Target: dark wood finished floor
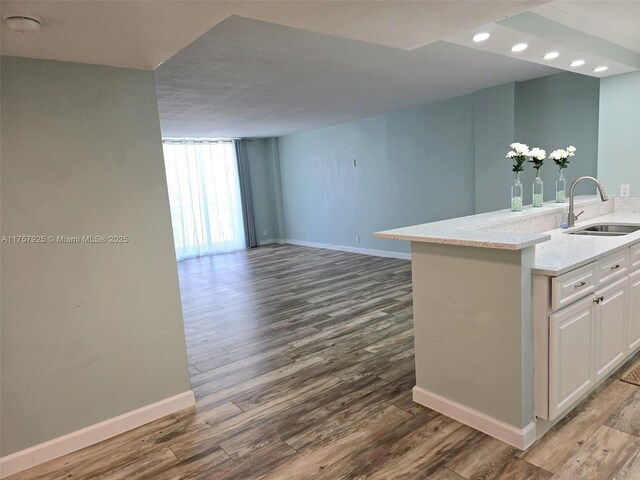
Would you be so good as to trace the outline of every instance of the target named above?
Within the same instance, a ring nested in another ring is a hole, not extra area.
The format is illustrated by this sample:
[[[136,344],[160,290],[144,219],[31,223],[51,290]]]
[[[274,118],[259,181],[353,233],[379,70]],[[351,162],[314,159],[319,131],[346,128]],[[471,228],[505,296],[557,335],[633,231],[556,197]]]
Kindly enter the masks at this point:
[[[182,262],[179,267],[192,386],[197,395],[197,407],[164,418],[114,438],[11,477],[17,479],[277,479],[337,479],[344,478],[461,480],[466,479],[640,479],[640,389],[612,377],[560,424],[525,453],[412,402],[411,389],[414,384],[410,262],[293,246],[268,246],[248,251]]]

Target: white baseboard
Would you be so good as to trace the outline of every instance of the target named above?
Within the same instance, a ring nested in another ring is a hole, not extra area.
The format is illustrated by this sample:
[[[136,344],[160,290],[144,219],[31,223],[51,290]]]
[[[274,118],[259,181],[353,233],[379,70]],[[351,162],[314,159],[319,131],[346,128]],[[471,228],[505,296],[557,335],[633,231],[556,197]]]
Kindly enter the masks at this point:
[[[259,247],[260,246],[267,245],[269,244],[278,243],[278,241],[276,239],[272,238],[268,239],[259,239],[257,242]]]
[[[369,249],[345,246],[312,242],[292,239],[286,239],[283,243],[302,246],[327,249],[361,254],[373,256],[411,260],[411,253],[404,253],[381,250]]]
[[[0,458],[0,478],[4,478],[35,466],[110,438],[180,410],[195,405],[195,399],[193,391],[189,390],[180,394],[140,408],[85,428]]]
[[[258,246],[261,246],[271,244],[286,244],[285,240],[270,238],[271,239],[266,239],[258,240]]]
[[[418,403],[439,412],[460,422],[472,427],[519,449],[524,450],[534,443],[536,439],[536,425],[533,421],[521,429],[478,411],[417,386],[413,387],[413,400]]]

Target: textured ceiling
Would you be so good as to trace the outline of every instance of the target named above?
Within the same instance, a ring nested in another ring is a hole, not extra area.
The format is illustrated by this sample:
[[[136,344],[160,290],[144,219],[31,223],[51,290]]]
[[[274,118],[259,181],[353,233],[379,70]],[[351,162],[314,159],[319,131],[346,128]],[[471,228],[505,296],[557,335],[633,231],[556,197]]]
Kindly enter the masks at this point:
[[[517,59],[509,53],[502,55],[465,48],[466,37],[456,45],[442,41],[529,10],[573,28],[637,51],[640,45],[640,1],[451,1],[329,1],[53,0],[0,0],[2,17],[14,14],[33,14],[42,17],[43,25],[39,34],[22,34],[1,28],[1,54],[148,69],[161,65],[156,71],[158,95],[163,133],[168,136],[270,136],[342,122],[412,105],[427,103],[471,92],[485,87],[551,74],[558,70]]]
[[[491,22],[545,3],[545,0],[531,0],[511,2],[490,0],[484,1],[317,1],[121,0],[1,0],[2,18],[11,15],[36,15],[42,19],[42,27],[37,34],[22,34],[6,28],[1,29],[1,53],[9,55],[144,69],[153,69],[217,24],[232,15],[237,15],[317,32],[403,49],[412,49],[468,29],[478,24]]]
[[[442,42],[408,51],[341,38],[239,17],[229,17],[155,70],[162,131],[165,136],[251,137],[279,135],[356,119],[411,105],[422,104],[472,92],[482,88],[554,73],[554,69]]]

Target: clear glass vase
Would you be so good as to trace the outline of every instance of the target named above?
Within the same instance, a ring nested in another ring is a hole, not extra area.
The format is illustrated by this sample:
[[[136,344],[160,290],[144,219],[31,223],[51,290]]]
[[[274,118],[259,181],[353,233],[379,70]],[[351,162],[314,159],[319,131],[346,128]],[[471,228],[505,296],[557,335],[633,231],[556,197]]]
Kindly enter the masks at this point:
[[[544,187],[543,182],[540,177],[540,172],[539,168],[536,172],[536,177],[533,183],[533,192],[532,203],[533,207],[542,207],[544,202],[543,195]]]
[[[563,168],[559,168],[559,172],[556,181],[556,192],[555,199],[556,203],[566,203],[566,180],[563,174]]]
[[[519,172],[515,172],[514,181],[511,187],[511,211],[516,212],[522,211],[523,187],[519,177]]]

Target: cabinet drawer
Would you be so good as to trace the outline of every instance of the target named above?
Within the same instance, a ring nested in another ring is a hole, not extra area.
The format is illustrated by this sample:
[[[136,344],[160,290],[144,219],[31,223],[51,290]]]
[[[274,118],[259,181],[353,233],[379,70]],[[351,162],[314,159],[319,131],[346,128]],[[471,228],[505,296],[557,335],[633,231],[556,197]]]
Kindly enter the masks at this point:
[[[598,261],[597,266],[599,284],[602,285],[612,280],[626,275],[628,271],[629,255],[629,249],[625,249],[618,252],[616,252]]]
[[[633,269],[640,268],[640,243],[633,245],[630,249],[630,261],[631,269]]]
[[[592,263],[566,273],[552,279],[552,310],[556,310],[567,305],[568,305],[594,291],[596,287],[596,265]]]

